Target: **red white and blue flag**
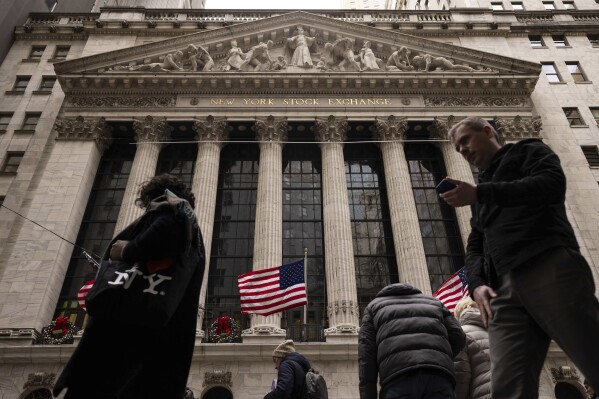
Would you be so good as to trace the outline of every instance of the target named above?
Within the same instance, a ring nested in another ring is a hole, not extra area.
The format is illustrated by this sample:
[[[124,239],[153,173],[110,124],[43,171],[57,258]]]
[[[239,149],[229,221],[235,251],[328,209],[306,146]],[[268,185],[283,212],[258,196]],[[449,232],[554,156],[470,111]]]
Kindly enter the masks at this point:
[[[438,290],[433,293],[433,296],[438,299],[453,313],[454,310],[458,302],[469,295],[465,267],[462,267],[440,286]]]
[[[90,280],[83,285],[78,292],[77,298],[78,300],[79,305],[82,309],[86,311],[86,307],[85,302],[87,295],[89,291],[95,282],[95,280]]]
[[[265,316],[307,304],[306,287],[304,277],[304,260],[296,262],[272,268],[249,272],[238,276],[238,283],[240,294],[241,309],[243,314],[256,314]]]

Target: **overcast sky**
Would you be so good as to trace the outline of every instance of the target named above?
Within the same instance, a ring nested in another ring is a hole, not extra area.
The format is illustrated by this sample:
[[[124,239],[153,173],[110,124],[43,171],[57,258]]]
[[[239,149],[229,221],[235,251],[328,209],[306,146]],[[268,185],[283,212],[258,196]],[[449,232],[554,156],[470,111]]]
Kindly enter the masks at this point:
[[[290,9],[294,10],[301,9],[340,9],[340,0],[249,0],[207,0],[206,5],[206,9],[236,9],[240,10],[247,9]]]

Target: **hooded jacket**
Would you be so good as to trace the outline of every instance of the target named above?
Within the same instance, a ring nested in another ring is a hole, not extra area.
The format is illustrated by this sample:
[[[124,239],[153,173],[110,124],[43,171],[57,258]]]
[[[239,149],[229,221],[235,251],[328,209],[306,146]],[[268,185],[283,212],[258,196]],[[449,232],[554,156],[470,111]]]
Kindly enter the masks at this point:
[[[459,321],[466,335],[466,346],[455,359],[456,395],[456,399],[491,399],[491,368],[489,350],[489,341],[487,329],[484,327],[480,313],[477,308],[467,308],[461,315]]]
[[[284,357],[279,365],[277,379],[276,388],[272,391],[265,395],[264,399],[301,399],[305,383],[306,375],[311,366],[307,359],[302,355],[297,352],[291,352]]]
[[[406,284],[392,284],[382,289],[375,298],[365,309],[359,336],[359,383],[361,399],[377,399],[377,375],[380,380],[381,389],[402,375],[421,369],[428,369],[443,373],[455,383],[453,359],[465,345],[465,335],[458,323],[445,306],[437,299],[421,293],[418,289]]]

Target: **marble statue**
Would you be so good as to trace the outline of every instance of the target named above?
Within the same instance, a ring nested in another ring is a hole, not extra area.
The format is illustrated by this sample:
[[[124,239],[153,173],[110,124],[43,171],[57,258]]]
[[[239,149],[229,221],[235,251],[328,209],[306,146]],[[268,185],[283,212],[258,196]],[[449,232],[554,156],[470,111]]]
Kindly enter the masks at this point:
[[[359,53],[359,57],[361,64],[361,70],[364,71],[376,70],[380,70],[379,64],[377,63],[381,60],[377,58],[372,50],[370,41],[365,41],[363,46]]]
[[[239,69],[242,71],[260,71],[269,70],[271,66],[274,62],[270,56],[269,49],[273,46],[273,42],[274,41],[270,40],[266,43],[261,42],[253,47],[245,54],[245,61],[241,64]]]
[[[214,62],[212,58],[206,49],[202,46],[196,46],[191,44],[187,47],[186,52],[190,62],[192,71],[208,71],[212,70],[214,66]]]
[[[245,59],[245,55],[241,49],[237,45],[237,41],[231,41],[231,48],[228,53],[228,57],[227,62],[228,65],[227,70],[233,69],[234,70],[239,70]]]
[[[327,43],[325,46],[325,51],[328,55],[325,62],[326,70],[339,71],[362,71],[360,64],[357,62],[360,58],[354,54],[353,47],[353,41],[348,38],[341,38],[332,43]]]
[[[397,50],[392,53],[387,61],[386,66],[386,71],[411,71],[415,68],[410,64],[409,55],[410,57],[410,50],[404,46],[402,46]]]
[[[176,51],[176,52],[167,54],[162,62],[149,63],[145,64],[128,66],[117,66],[112,69],[115,70],[142,71],[161,72],[168,72],[173,70],[178,71],[182,71],[183,69],[182,64],[184,55],[182,51]]]
[[[298,26],[296,35],[286,40],[284,48],[284,52],[290,59],[289,64],[305,68],[312,68],[313,64],[311,56],[311,52],[313,53],[318,51],[317,45],[315,37],[309,37],[304,35],[303,27]]]
[[[424,54],[423,56],[417,55],[412,60],[412,64],[416,70],[421,71],[432,71],[439,70],[443,71],[447,70],[460,71],[476,71],[476,69],[466,65],[455,64],[443,57],[434,57],[429,54]]]

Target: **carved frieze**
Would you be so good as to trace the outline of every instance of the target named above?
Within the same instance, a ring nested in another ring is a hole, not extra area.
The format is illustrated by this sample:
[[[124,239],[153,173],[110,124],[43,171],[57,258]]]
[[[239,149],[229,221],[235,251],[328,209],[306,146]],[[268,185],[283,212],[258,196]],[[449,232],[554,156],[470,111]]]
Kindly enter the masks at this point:
[[[532,117],[524,118],[520,116],[516,116],[513,118],[499,118],[495,117],[493,121],[495,128],[503,140],[518,140],[526,138],[541,138],[540,132],[542,128],[542,122],[540,117]]]
[[[215,119],[212,115],[208,115],[205,120],[194,120],[194,130],[196,131],[198,140],[201,141],[213,141],[220,142],[228,140],[228,126],[226,118]]]
[[[375,121],[376,133],[378,140],[384,141],[395,140],[404,140],[405,138],[408,127],[408,121],[404,118],[397,118],[393,115],[391,115],[385,119],[378,118],[377,117]]]
[[[133,122],[133,127],[135,134],[135,138],[137,142],[155,142],[166,141],[170,139],[170,135],[171,129],[165,117],[161,118],[155,118],[149,115],[142,119],[135,119]]]
[[[347,118],[338,118],[333,115],[331,115],[326,119],[317,118],[314,126],[317,139],[320,142],[343,142],[347,139],[348,123]]]
[[[34,388],[45,388],[52,389],[56,375],[55,373],[39,372],[34,373],[29,373],[27,380],[23,385],[23,389]]]
[[[258,140],[262,142],[266,141],[281,142],[286,140],[288,131],[287,122],[287,118],[276,118],[270,114],[266,119],[257,119],[255,123],[254,129],[256,133]]]
[[[520,107],[525,106],[527,102],[525,97],[473,97],[439,96],[425,96],[424,99],[425,106],[432,107]]]
[[[176,96],[106,96],[102,97],[92,96],[73,96],[68,99],[71,105],[75,107],[148,107],[173,107],[176,103]]]
[[[580,382],[576,369],[572,368],[568,366],[561,366],[557,368],[552,367],[551,370],[552,378],[554,383],[561,382]]]
[[[76,140],[83,141],[94,140],[102,152],[107,149],[111,142],[112,138],[112,127],[107,124],[104,117],[97,118],[89,117],[84,117],[80,115],[74,118],[70,117],[60,117],[56,119],[54,127],[57,132],[56,140]]]
[[[223,386],[232,387],[232,373],[229,371],[219,370],[215,370],[210,372],[209,371],[205,372],[203,385],[204,387],[212,385],[219,385]]]

